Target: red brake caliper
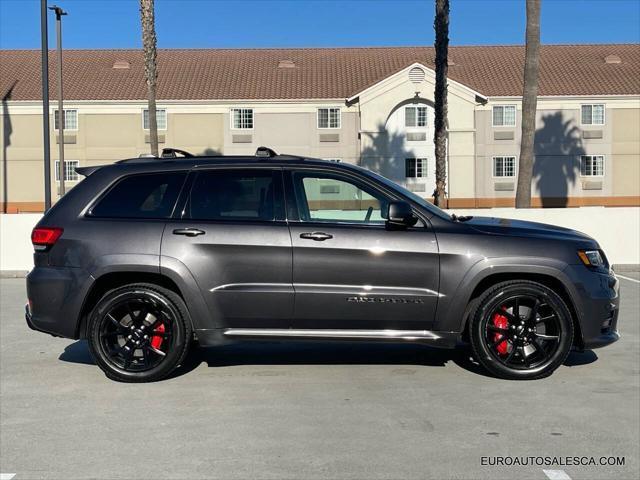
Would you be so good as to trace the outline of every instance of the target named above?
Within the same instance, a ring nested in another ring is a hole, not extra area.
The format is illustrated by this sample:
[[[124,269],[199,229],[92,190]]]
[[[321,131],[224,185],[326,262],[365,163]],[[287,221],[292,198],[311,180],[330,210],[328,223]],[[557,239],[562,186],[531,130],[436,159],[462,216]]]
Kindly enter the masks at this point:
[[[494,325],[499,328],[507,330],[508,326],[508,322],[507,318],[503,315],[495,313],[492,320]],[[501,355],[506,355],[508,352],[508,343],[506,339],[497,345],[497,352]],[[498,333],[494,333],[494,341],[498,340],[503,334]]]
[[[156,335],[152,337],[151,342],[151,346],[156,349],[160,349],[163,340],[163,336],[157,335]],[[165,329],[164,324],[161,323],[159,326],[154,329],[154,332],[163,333],[165,332]]]

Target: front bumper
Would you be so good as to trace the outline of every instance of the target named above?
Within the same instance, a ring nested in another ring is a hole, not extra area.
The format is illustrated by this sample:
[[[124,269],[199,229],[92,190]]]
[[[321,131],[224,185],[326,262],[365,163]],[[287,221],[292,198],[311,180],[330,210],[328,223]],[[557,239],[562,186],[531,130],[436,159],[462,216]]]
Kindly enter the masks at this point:
[[[47,333],[56,336],[70,338],[78,338],[78,329],[81,311],[86,294],[93,282],[93,278],[83,270],[78,268],[62,268],[43,266],[37,266],[27,276],[26,280],[28,303],[25,308],[25,319],[28,326],[34,330]]]
[[[619,286],[619,281],[613,272],[607,274],[594,272],[581,265],[571,265],[565,271],[569,276],[577,290],[573,295],[580,328],[581,338],[576,341],[577,346],[584,349],[592,349],[606,346],[617,341],[620,337],[617,327],[620,303]]]

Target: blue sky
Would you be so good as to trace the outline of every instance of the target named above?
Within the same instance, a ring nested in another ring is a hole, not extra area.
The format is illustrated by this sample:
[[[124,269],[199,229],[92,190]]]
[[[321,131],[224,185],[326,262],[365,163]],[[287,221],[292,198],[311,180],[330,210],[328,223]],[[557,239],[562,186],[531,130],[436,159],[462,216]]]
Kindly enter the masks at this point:
[[[429,45],[433,43],[433,0],[207,0],[156,0],[156,25],[160,48],[369,46],[380,45]],[[640,43],[640,0],[542,0],[541,34],[543,43]],[[138,6],[138,0],[51,0],[70,12],[64,19],[64,48],[137,48],[141,46]],[[451,0],[450,40],[452,45],[495,44],[523,44],[526,0]],[[0,48],[39,48],[40,37],[39,0],[0,0]],[[54,47],[53,13],[50,17],[50,46]]]

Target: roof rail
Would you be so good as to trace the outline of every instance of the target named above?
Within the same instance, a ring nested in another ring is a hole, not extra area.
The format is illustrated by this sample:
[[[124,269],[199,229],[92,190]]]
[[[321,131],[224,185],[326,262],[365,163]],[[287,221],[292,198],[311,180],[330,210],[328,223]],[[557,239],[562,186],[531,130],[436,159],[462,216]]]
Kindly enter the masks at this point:
[[[278,155],[275,151],[267,147],[261,146],[257,148],[255,155],[256,157],[267,158],[277,157]]]

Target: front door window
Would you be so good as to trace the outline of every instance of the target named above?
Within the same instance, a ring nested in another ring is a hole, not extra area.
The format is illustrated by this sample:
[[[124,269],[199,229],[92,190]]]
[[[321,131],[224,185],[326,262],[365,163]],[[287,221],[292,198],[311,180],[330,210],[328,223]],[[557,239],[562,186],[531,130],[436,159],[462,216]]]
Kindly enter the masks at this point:
[[[296,172],[294,176],[296,195],[300,208],[301,220],[310,222],[352,223],[361,224],[384,224],[386,215],[386,209],[388,202],[380,193],[342,177],[338,177],[330,174],[323,174]]]

